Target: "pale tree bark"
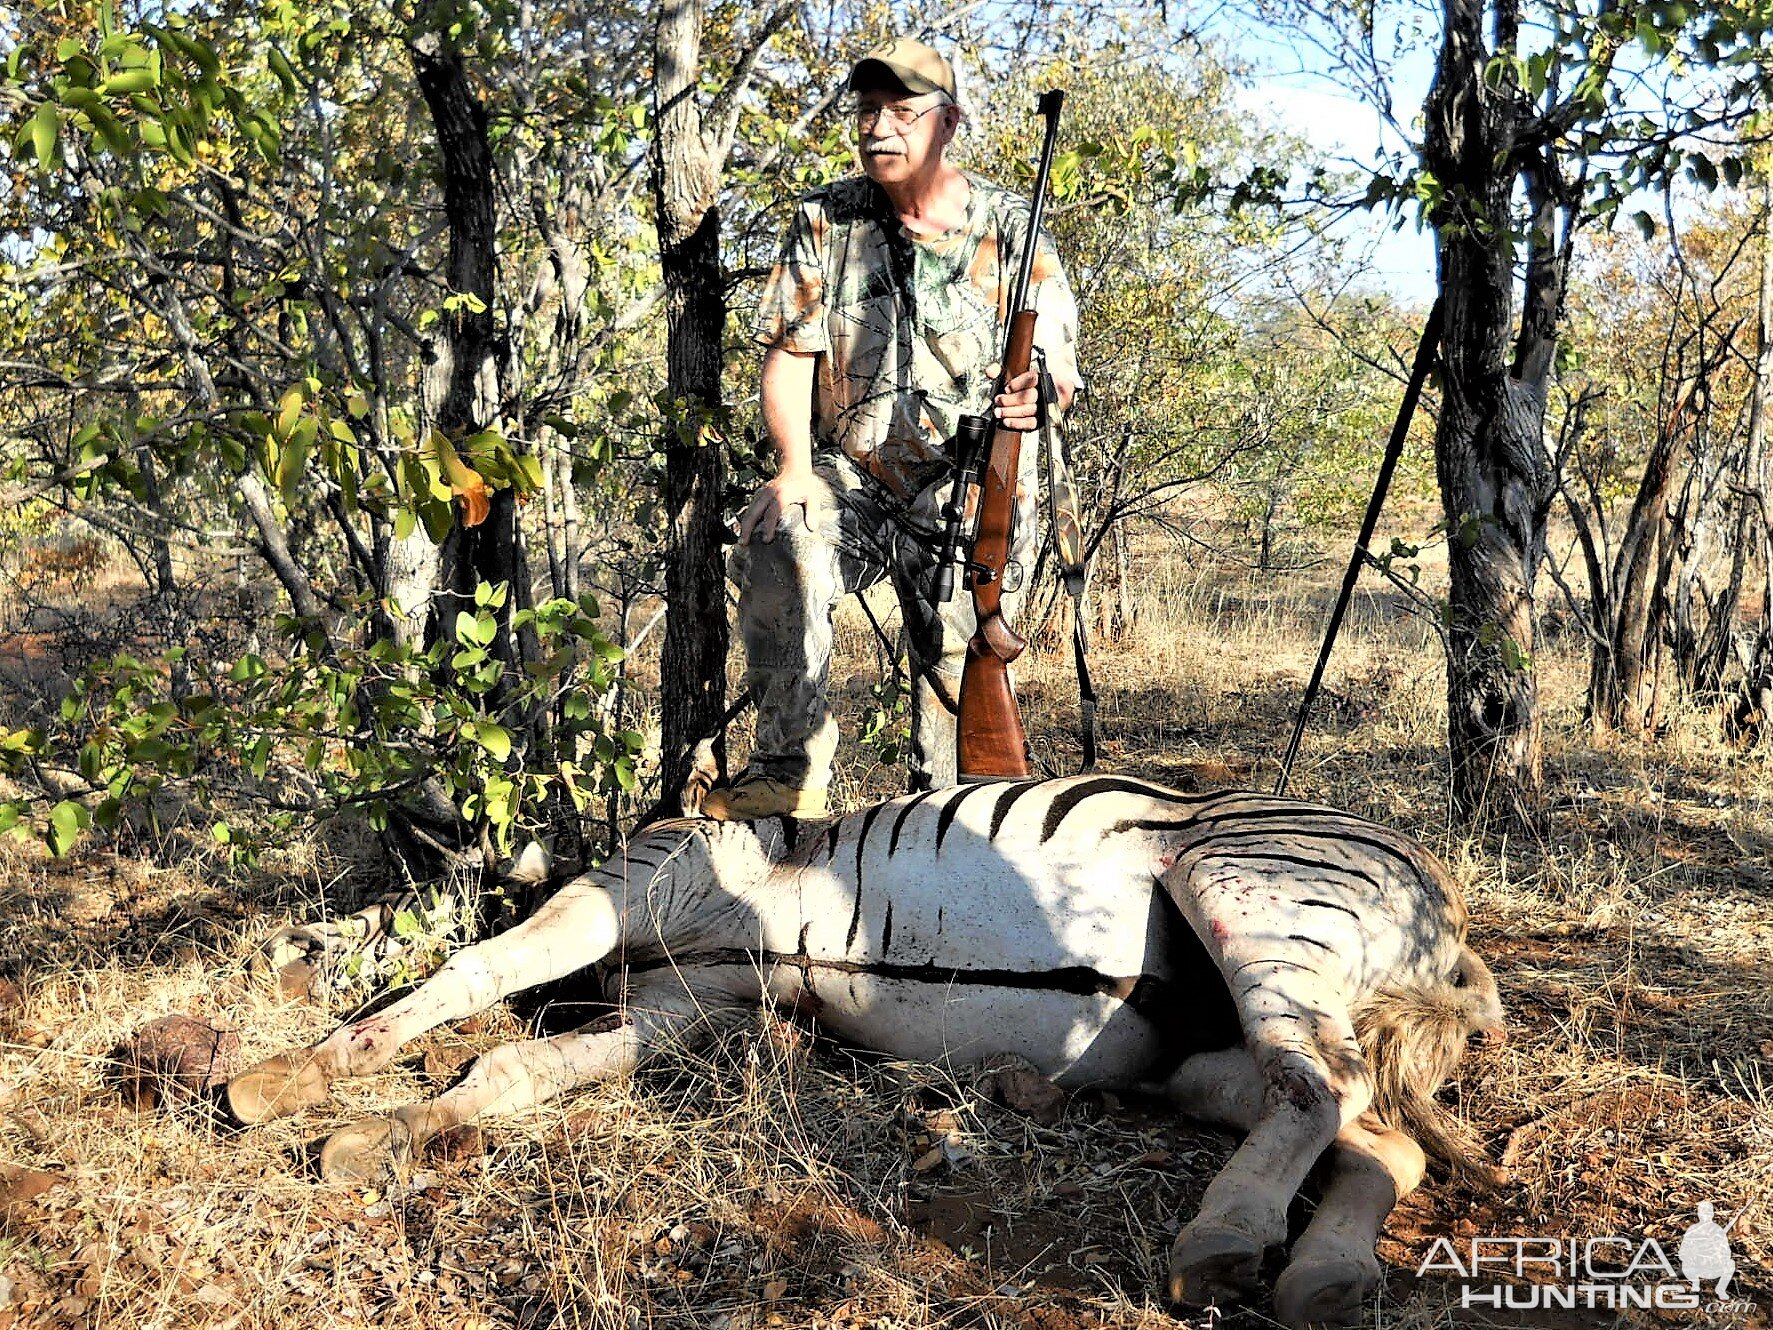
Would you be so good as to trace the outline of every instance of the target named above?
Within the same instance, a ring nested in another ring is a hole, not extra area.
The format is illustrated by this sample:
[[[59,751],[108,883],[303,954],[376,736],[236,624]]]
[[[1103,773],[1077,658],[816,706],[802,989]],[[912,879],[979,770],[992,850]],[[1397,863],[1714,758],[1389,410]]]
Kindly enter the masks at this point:
[[[726,87],[704,112],[698,96],[705,11],[702,0],[662,0],[654,37],[655,136],[652,157],[653,185],[667,321],[667,391],[685,423],[665,436],[666,585],[667,617],[662,663],[661,807],[672,811],[690,773],[695,744],[711,739],[724,769],[725,666],[728,649],[721,501],[725,474],[720,432],[722,345],[727,310],[720,244],[719,185],[736,128],[739,100],[764,44],[793,12],[782,5],[759,24]]]
[[[1745,486],[1753,488],[1748,496],[1755,517],[1749,526],[1761,563],[1761,620],[1751,644],[1741,650],[1742,683],[1725,719],[1726,730],[1736,739],[1751,742],[1764,741],[1773,725],[1773,504],[1773,462],[1766,441],[1770,404],[1773,400],[1773,154],[1763,154],[1760,277],[1756,316],[1756,359],[1749,406],[1745,462]]]
[[[1766,443],[1769,403],[1773,396],[1773,153],[1765,154],[1761,224],[1760,278],[1756,318],[1756,361],[1751,393],[1746,449],[1746,473],[1759,519],[1758,528],[1762,576],[1762,612],[1764,620],[1773,624],[1773,507],[1769,507],[1773,468]]]

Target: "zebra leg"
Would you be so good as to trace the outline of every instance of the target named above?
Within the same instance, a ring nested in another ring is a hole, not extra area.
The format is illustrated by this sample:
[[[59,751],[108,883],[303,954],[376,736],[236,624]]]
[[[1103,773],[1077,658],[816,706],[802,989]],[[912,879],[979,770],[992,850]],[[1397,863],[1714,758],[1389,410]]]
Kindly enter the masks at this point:
[[[1425,1170],[1424,1152],[1414,1140],[1368,1116],[1344,1126],[1335,1139],[1332,1175],[1312,1220],[1293,1248],[1289,1263],[1275,1285],[1274,1306],[1277,1318],[1290,1327],[1313,1325],[1360,1326],[1364,1300],[1378,1282],[1381,1272],[1374,1248],[1380,1226],[1398,1200],[1419,1185]]]
[[[1239,997],[1248,1045],[1262,1077],[1261,1111],[1243,1143],[1206,1190],[1199,1213],[1181,1232],[1172,1248],[1170,1294],[1176,1301],[1197,1304],[1241,1299],[1255,1288],[1264,1250],[1285,1240],[1287,1207],[1313,1165],[1345,1123],[1366,1109],[1372,1088],[1349,1021],[1316,1004],[1301,1004],[1293,989],[1260,982]],[[1277,962],[1250,962],[1239,973]]]
[[[1314,1216],[1293,1248],[1286,1268],[1275,1286],[1274,1307],[1276,1318],[1292,1328],[1320,1324],[1359,1326],[1363,1302],[1381,1276],[1374,1248],[1380,1225],[1399,1199],[1419,1185],[1425,1169],[1425,1156],[1415,1141],[1366,1115],[1341,1129],[1332,1146],[1332,1172]],[[1254,1059],[1242,1048],[1193,1056],[1166,1082],[1163,1092],[1191,1117],[1247,1132],[1255,1127],[1263,1108],[1263,1083]]]
[[[370,1073],[389,1063],[403,1044],[442,1023],[465,1018],[490,1006],[507,995],[564,976],[604,957],[619,941],[620,921],[608,892],[587,875],[573,881],[548,900],[528,920],[505,933],[457,952],[423,985],[383,1011],[343,1026],[316,1046],[271,1057],[229,1080],[225,1092],[229,1110],[242,1124],[253,1125],[325,1101],[333,1080]]]
[[[1262,1112],[1263,1090],[1260,1072],[1248,1050],[1239,1047],[1192,1056],[1163,1084],[1162,1091],[1183,1113],[1198,1120],[1247,1133],[1254,1127]]]
[[[738,1007],[716,994],[708,1007],[709,993],[697,984],[693,969],[648,989],[637,990],[617,1013],[573,1033],[501,1046],[480,1057],[457,1084],[440,1095],[343,1128],[330,1137],[321,1151],[321,1170],[326,1180],[339,1185],[355,1185],[376,1180],[388,1172],[405,1177],[427,1141],[486,1112],[511,1112],[537,1105],[578,1086],[627,1074],[669,1047],[694,1047],[737,1020]],[[760,992],[737,995],[754,1009]]]

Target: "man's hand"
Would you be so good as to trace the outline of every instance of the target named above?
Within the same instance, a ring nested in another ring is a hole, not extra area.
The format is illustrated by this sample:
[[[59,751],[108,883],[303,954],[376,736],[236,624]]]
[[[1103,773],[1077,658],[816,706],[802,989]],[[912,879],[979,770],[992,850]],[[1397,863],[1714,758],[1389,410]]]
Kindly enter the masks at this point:
[[[762,486],[741,518],[738,531],[740,544],[750,543],[754,534],[760,542],[769,543],[773,541],[780,526],[793,509],[800,508],[803,525],[808,521],[809,503],[815,492],[817,477],[810,471],[783,471]]]
[[[1039,416],[1038,372],[1032,368],[1008,382],[1004,391],[994,398],[994,407],[998,422],[1005,429],[1018,432],[1028,432],[1037,428]],[[1058,399],[1055,408],[1061,411],[1067,408],[1074,392],[1073,386],[1060,380],[1055,375],[1054,384]]]

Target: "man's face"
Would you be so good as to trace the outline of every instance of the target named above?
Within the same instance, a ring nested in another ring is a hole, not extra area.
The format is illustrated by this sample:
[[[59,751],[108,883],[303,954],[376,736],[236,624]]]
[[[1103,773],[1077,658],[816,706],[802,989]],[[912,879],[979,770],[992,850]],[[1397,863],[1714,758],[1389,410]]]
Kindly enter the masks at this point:
[[[958,125],[959,109],[941,92],[916,95],[871,89],[856,95],[855,123],[864,170],[876,183],[891,184],[916,178],[938,160]]]

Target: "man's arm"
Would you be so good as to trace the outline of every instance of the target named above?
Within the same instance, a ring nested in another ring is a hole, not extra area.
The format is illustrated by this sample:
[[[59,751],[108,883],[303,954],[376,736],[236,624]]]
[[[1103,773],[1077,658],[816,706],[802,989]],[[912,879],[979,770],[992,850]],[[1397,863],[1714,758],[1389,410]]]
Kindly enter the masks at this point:
[[[812,467],[811,409],[817,354],[795,352],[779,346],[766,351],[761,372],[761,408],[766,431],[777,449],[777,475],[760,488],[739,523],[739,541],[747,544],[754,536],[764,543],[773,541],[779,525],[796,506],[802,510],[802,521],[806,521],[806,507],[816,482]]]

